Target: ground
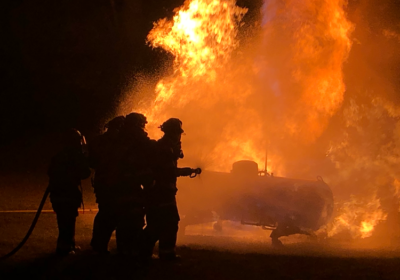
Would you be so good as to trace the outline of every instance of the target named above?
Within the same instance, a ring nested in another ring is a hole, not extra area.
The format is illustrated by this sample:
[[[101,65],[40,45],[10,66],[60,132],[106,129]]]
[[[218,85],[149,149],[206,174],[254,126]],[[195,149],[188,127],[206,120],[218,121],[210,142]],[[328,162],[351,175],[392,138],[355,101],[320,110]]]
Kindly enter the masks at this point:
[[[245,226],[231,222],[224,222],[222,231],[214,231],[211,224],[188,227],[185,236],[179,239],[177,251],[182,257],[182,261],[175,263],[165,263],[155,259],[149,266],[137,266],[133,260],[120,258],[115,252],[115,238],[110,243],[112,254],[107,257],[100,257],[93,254],[89,247],[94,213],[88,210],[96,207],[89,180],[83,183],[86,211],[77,218],[76,242],[83,249],[75,255],[61,259],[57,258],[54,253],[57,235],[56,216],[50,211],[42,214],[32,235],[23,248],[9,259],[0,262],[0,279],[139,279],[251,279],[400,279],[400,241],[381,238],[371,238],[353,242],[334,240],[316,241],[300,235],[282,239],[286,248],[276,249],[270,245],[269,232],[257,227]],[[11,176],[3,177],[0,196],[0,256],[6,254],[16,246],[26,233],[35,213],[5,213],[1,211],[19,209],[36,209],[45,189],[45,178],[27,175],[17,177]],[[51,206],[47,200],[44,209],[51,210]],[[19,185],[31,186],[18,190]]]
[[[63,259],[57,258],[54,253],[57,234],[55,215],[51,213],[46,213],[41,216],[33,234],[25,246],[14,256],[0,263],[0,279],[158,279],[263,279],[267,278],[274,279],[398,279],[400,275],[400,250],[395,246],[380,248],[364,246],[363,248],[341,242],[316,242],[300,236],[284,239],[286,247],[282,249],[272,248],[265,232],[265,240],[257,230],[230,224],[219,233],[211,236],[211,228],[206,225],[188,230],[189,235],[179,240],[178,252],[182,257],[182,262],[168,263],[155,260],[148,266],[137,266],[133,260],[122,258],[115,254],[115,238],[111,240],[112,255],[105,257],[96,256],[91,251],[89,245],[94,214],[86,213],[79,216],[77,224],[77,242],[82,248],[81,252]],[[2,255],[12,249],[23,236],[34,214],[16,214],[1,214],[0,251]]]

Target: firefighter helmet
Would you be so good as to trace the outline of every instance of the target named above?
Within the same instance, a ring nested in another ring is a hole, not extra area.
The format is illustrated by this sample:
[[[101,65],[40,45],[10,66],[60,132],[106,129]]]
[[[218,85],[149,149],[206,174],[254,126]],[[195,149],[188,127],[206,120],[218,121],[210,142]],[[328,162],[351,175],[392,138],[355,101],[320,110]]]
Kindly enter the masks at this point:
[[[144,129],[146,124],[147,124],[147,120],[145,116],[143,114],[137,113],[131,113],[127,115],[125,119],[125,124],[128,126],[139,127],[143,129]]]
[[[114,130],[118,130],[123,126],[125,121],[125,117],[123,116],[117,116],[108,122],[105,126],[106,129]]]
[[[166,121],[160,126],[162,132],[163,131],[165,133],[172,133],[177,134],[181,134],[185,131],[182,128],[182,121],[176,118],[171,118]]]

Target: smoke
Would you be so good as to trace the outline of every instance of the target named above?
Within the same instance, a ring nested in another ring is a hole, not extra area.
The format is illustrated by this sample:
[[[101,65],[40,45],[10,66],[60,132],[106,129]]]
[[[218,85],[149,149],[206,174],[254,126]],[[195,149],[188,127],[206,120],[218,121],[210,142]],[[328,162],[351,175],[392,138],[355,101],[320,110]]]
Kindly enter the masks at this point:
[[[185,157],[181,164],[193,165],[216,171],[229,171],[234,161],[245,159],[257,161],[261,170],[267,162],[268,171],[283,176],[310,178],[320,175],[330,184],[338,201],[338,215],[331,228],[331,236],[344,229],[349,230],[354,237],[368,237],[374,228],[390,213],[398,213],[399,181],[400,110],[393,68],[400,59],[398,48],[400,41],[399,23],[394,16],[383,24],[377,24],[374,19],[388,16],[384,13],[394,9],[388,0],[378,4],[371,1],[359,1],[348,6],[345,0],[265,1],[261,11],[261,20],[258,24],[245,19],[246,9],[235,6],[235,2],[228,0],[214,1],[186,1],[172,19],[163,19],[156,23],[148,38],[152,47],[160,47],[174,55],[173,69],[156,81],[141,76],[139,85],[127,94],[134,97],[132,109],[146,114],[149,119],[149,133],[156,138],[160,136],[157,126],[171,116],[182,119],[186,135],[182,138]],[[240,32],[243,25],[254,29],[250,38]],[[377,10],[382,11],[380,15],[373,14]]]

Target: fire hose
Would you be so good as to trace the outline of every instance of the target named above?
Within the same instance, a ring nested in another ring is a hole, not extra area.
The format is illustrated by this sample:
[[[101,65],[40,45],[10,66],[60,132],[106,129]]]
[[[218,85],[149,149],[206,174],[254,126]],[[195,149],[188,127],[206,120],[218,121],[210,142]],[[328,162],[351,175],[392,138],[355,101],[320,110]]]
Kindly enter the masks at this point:
[[[47,187],[40,204],[38,208],[35,216],[29,229],[27,233],[21,242],[11,251],[7,254],[1,257],[0,256],[0,260],[3,260],[12,256],[13,255],[21,249],[28,239],[33,231],[35,227],[41,213],[44,205],[49,194],[51,188]]]

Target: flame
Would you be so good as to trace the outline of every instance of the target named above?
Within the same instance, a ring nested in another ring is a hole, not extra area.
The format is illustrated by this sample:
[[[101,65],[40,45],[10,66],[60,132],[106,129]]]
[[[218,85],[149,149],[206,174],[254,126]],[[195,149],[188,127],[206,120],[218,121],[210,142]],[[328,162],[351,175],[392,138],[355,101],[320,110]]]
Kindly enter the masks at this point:
[[[234,0],[196,0],[187,2],[177,10],[175,15],[171,21],[163,19],[154,24],[154,28],[148,35],[149,44],[154,47],[161,47],[175,56],[173,75],[160,80],[157,84],[155,89],[156,95],[155,101],[150,110],[144,109],[150,123],[154,124],[153,128],[174,114],[182,118],[185,126],[191,125],[184,116],[189,113],[194,113],[189,109],[202,110],[202,114],[211,115],[216,118],[227,118],[226,125],[218,132],[220,140],[210,147],[211,151],[206,152],[209,156],[205,160],[203,152],[203,161],[217,163],[213,166],[207,165],[210,168],[227,170],[226,162],[233,162],[240,159],[252,159],[263,163],[264,152],[260,154],[256,147],[256,140],[245,136],[243,132],[238,133],[236,126],[232,126],[228,119],[240,121],[227,112],[218,115],[210,111],[218,104],[232,102],[234,106],[241,103],[249,90],[249,84],[235,89],[236,84],[230,85],[231,80],[235,78],[231,73],[225,74],[232,54],[239,44],[237,37],[239,24],[248,9],[236,6]],[[252,108],[240,108],[237,113],[254,117],[255,122],[262,122]],[[248,135],[252,135],[257,132],[255,127],[251,126],[243,130]],[[201,119],[204,115],[200,115],[191,122],[197,121],[197,125],[204,123]],[[230,146],[229,149],[219,149],[222,144]],[[243,89],[242,94],[238,94],[237,90]],[[217,86],[224,82],[224,88]],[[245,127],[245,122],[240,126]]]
[[[365,238],[371,236],[376,225],[387,217],[387,214],[382,210],[379,198],[375,196],[367,202],[364,200],[358,200],[354,197],[349,201],[338,207],[339,213],[331,224],[331,228],[328,232],[328,236],[333,236],[341,232],[348,231],[352,238]]]
[[[330,119],[342,104],[345,89],[342,70],[343,64],[347,57],[351,47],[349,35],[353,28],[351,23],[347,20],[343,8],[346,2],[341,0],[321,2],[310,0],[300,3],[293,1],[266,1],[264,7],[268,22],[264,28],[264,36],[271,42],[266,44],[268,49],[270,44],[279,44],[280,49],[275,50],[279,60],[265,54],[267,60],[265,64],[274,67],[274,71],[267,81],[270,85],[276,79],[280,84],[280,91],[276,94],[285,95],[287,100],[285,106],[291,110],[286,110],[281,125],[285,127],[290,137],[295,137],[296,140],[308,143],[312,143],[321,135]],[[291,77],[291,79],[281,77],[286,76]]]
[[[276,174],[285,175],[287,168],[285,162],[288,152],[299,151],[298,143],[309,146],[321,135],[330,118],[339,107],[343,99],[344,88],[342,74],[342,65],[347,57],[351,44],[348,36],[352,25],[347,21],[343,10],[344,2],[337,0],[322,4],[311,1],[296,3],[289,1],[283,4],[279,1],[268,1],[264,6],[264,18],[269,17],[269,22],[260,28],[259,35],[254,38],[240,38],[250,43],[240,47],[239,32],[247,9],[236,6],[234,0],[187,0],[182,7],[177,8],[172,20],[164,19],[157,21],[148,36],[148,44],[155,48],[162,48],[174,56],[173,74],[160,79],[155,88],[154,102],[147,106],[134,108],[148,116],[150,135],[159,136],[156,128],[169,117],[181,117],[187,135],[183,141],[189,162],[199,162],[212,170],[229,171],[233,161],[245,159],[256,161],[260,167],[265,164]],[[289,42],[282,47],[278,34],[284,34]],[[291,63],[283,64],[275,59],[284,55]],[[275,84],[279,84],[279,94],[270,88]],[[272,4],[276,6],[275,13],[271,14],[269,8]],[[285,30],[280,29],[281,21],[287,21]],[[272,69],[266,76],[265,69]]]
[[[354,29],[352,24],[346,17],[345,9],[347,1],[343,0],[318,1],[314,0],[294,1],[269,0],[264,2],[262,10],[262,25],[258,26],[253,37],[240,36],[240,27],[249,23],[244,21],[247,9],[236,6],[235,0],[187,0],[184,5],[176,9],[172,19],[162,19],[156,22],[147,39],[150,46],[163,49],[174,56],[172,74],[161,78],[154,88],[139,90],[153,92],[151,103],[146,103],[140,100],[134,110],[144,113],[148,118],[150,136],[160,136],[157,127],[169,117],[181,117],[187,136],[182,140],[187,161],[218,171],[229,171],[233,161],[245,159],[255,160],[261,167],[265,162],[269,169],[278,175],[309,177],[314,175],[319,164],[312,165],[307,161],[316,146],[327,149],[326,159],[334,163],[330,184],[337,187],[354,183],[355,187],[361,185],[352,178],[363,178],[363,188],[375,191],[380,186],[396,187],[395,197],[398,197],[399,179],[396,174],[399,161],[400,125],[396,120],[400,115],[400,107],[377,94],[371,98],[370,104],[360,104],[359,100],[350,97],[344,105],[346,87],[343,80],[343,66],[352,47],[350,36]],[[370,236],[377,224],[387,216],[379,197],[374,196],[368,201],[351,200],[343,204],[340,214],[335,219],[329,234],[333,235],[342,230],[348,230],[352,236],[364,238]],[[364,120],[378,123],[382,114],[393,125],[394,140],[373,145],[376,132],[363,125]],[[342,126],[332,133],[329,126],[333,116],[339,115],[343,118]],[[323,134],[329,132],[336,137],[326,146],[320,138]],[[391,40],[400,38],[397,33],[387,30],[381,33]],[[368,146],[354,139],[354,130],[364,139],[369,138]],[[371,179],[368,174],[389,174],[385,179],[378,175]]]
[[[163,19],[154,24],[154,29],[148,34],[148,41],[152,47],[161,47],[175,56],[175,72],[179,72],[182,77],[199,78],[208,82],[215,81],[217,63],[229,58],[230,53],[236,48],[237,42],[235,39],[237,32],[237,23],[241,20],[247,9],[236,7],[233,1],[205,0],[185,1],[185,5],[179,9],[171,22]],[[162,90],[163,80],[157,85],[158,99],[171,97],[171,94],[165,96],[166,92]]]
[[[155,23],[153,28],[147,37],[149,44],[153,47],[161,47],[175,56],[174,65],[174,76],[166,79],[163,79],[157,84],[156,89],[157,96],[155,100],[155,106],[151,112],[158,113],[164,109],[163,107],[169,106],[173,100],[176,106],[181,107],[191,100],[197,97],[189,94],[178,94],[183,87],[191,83],[199,82],[212,83],[216,81],[217,77],[217,69],[222,67],[229,58],[233,50],[237,47],[238,43],[235,39],[238,30],[237,26],[247,9],[236,7],[234,1],[206,0],[197,0],[193,1],[186,1],[183,7],[176,11],[172,21],[167,21],[167,19],[162,19]],[[155,117],[154,114],[150,114],[150,120]]]
[[[399,130],[400,124],[397,120],[399,116],[400,108],[379,97],[371,99],[368,104],[361,104],[352,99],[343,111],[344,128],[341,136],[330,149],[328,156],[337,168],[336,178],[332,180],[332,184],[348,186],[355,184],[362,187],[366,194],[361,192],[359,196],[365,196],[372,192],[375,192],[374,198],[369,200],[364,199],[362,203],[353,199],[344,206],[344,212],[335,220],[331,235],[335,234],[342,230],[349,230],[353,237],[369,237],[380,220],[386,220],[389,212],[399,212],[400,184],[400,178],[397,171],[400,163],[398,145],[400,138]],[[382,208],[382,200],[386,205]],[[366,121],[369,126],[364,126]]]

